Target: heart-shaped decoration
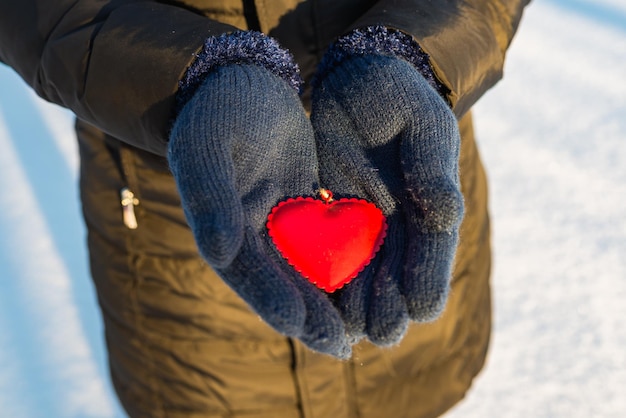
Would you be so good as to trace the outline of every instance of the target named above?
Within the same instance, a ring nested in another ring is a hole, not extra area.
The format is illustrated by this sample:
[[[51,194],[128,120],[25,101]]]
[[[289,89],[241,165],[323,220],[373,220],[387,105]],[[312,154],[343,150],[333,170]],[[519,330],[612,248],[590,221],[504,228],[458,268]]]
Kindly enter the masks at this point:
[[[332,292],[340,288],[357,276],[369,263],[378,251],[384,240],[387,227],[386,220],[381,210],[371,203],[361,199],[349,198],[333,200],[332,195],[327,189],[320,190],[321,200],[310,197],[291,198],[276,205],[268,216],[267,226],[269,234],[280,253],[301,275],[326,292]]]

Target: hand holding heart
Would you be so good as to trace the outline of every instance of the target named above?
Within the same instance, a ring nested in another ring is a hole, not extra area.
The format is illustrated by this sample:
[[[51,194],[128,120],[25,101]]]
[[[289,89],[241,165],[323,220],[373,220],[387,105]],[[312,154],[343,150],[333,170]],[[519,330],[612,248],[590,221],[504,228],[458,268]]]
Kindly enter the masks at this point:
[[[235,64],[221,66],[210,73],[177,117],[170,138],[168,160],[180,193],[182,205],[201,254],[227,284],[237,293],[270,325],[282,334],[299,339],[315,350],[345,359],[350,355],[343,320],[326,295],[305,279],[279,255],[269,237],[266,228],[267,217],[275,204],[288,196],[310,195],[319,186],[314,134],[297,92],[285,81],[260,66]]]
[[[445,305],[463,210],[463,200],[459,189],[458,164],[460,141],[457,121],[449,107],[412,64],[402,59],[374,54],[351,56],[325,70],[314,88],[312,99],[312,121],[316,136],[321,183],[337,194],[360,197],[376,204],[387,218],[387,235],[379,253],[359,277],[332,295],[353,341],[366,335],[374,344],[389,345],[398,342],[406,331],[409,320],[430,321],[440,315]]]
[[[228,58],[231,63],[207,66],[210,70],[176,118],[169,139],[168,160],[180,193],[182,205],[202,256],[234,291],[271,326],[284,335],[298,338],[312,349],[346,359],[350,354],[350,345],[363,336],[380,345],[396,343],[404,335],[409,320],[431,320],[441,313],[445,303],[463,208],[458,179],[459,136],[456,120],[447,105],[408,61],[381,55],[355,55],[324,71],[313,91],[311,121],[307,117],[297,92],[284,76],[256,63],[259,45],[270,50],[268,57],[281,56],[281,50],[259,34],[246,33],[221,36],[213,46],[226,54],[244,54]],[[323,203],[311,197],[322,184],[341,196],[335,203],[325,198]],[[293,64],[279,65],[280,73]]]

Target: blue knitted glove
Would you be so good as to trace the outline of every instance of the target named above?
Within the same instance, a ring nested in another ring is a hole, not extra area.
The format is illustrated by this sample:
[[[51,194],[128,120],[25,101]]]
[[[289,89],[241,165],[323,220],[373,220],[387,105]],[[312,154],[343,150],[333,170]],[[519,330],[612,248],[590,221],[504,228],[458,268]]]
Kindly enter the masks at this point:
[[[298,338],[315,350],[343,358],[350,355],[342,319],[327,296],[302,277],[280,257],[267,234],[265,226],[268,214],[276,203],[288,196],[311,195],[318,187],[318,171],[314,134],[293,82],[297,77],[295,65],[271,39],[250,31],[209,39],[200,63],[190,69],[191,79],[186,84],[193,87],[193,93],[184,98],[186,103],[175,119],[169,142],[168,160],[179,190],[183,207],[201,254],[231,288],[236,292],[270,325],[282,334]],[[201,72],[201,84],[195,81]]]
[[[459,187],[458,163],[460,143],[457,120],[446,103],[410,60],[416,61],[419,47],[406,35],[383,28],[369,28],[354,32],[332,46],[322,62],[312,94],[312,121],[317,140],[321,184],[339,195],[357,196],[372,201],[382,209],[388,220],[387,236],[380,252],[364,272],[335,295],[335,302],[343,315],[349,335],[356,340],[366,335],[376,345],[396,344],[405,334],[409,321],[432,321],[440,315],[445,306],[463,211],[463,200]]]

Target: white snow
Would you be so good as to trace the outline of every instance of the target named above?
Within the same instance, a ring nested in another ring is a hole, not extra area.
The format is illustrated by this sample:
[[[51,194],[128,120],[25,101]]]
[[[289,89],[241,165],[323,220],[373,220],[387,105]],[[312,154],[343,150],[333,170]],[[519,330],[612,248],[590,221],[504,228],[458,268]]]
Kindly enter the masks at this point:
[[[0,310],[2,322],[18,320],[22,318],[27,326],[15,331],[29,333],[36,348],[25,346],[23,361],[35,362],[40,368],[42,383],[47,383],[55,386],[45,391],[56,394],[47,410],[48,416],[104,417],[113,415],[113,410],[104,388],[105,382],[100,374],[84,334],[77,307],[72,299],[71,276],[57,248],[43,215],[42,210],[16,152],[4,120],[0,118],[0,205],[3,209],[0,224],[2,235],[2,250],[7,260],[5,266],[18,273],[14,275],[3,274],[3,298],[12,298],[19,301],[19,311]],[[10,332],[3,335],[0,357],[5,346],[10,346]],[[10,380],[6,376],[4,381],[7,386]],[[9,405],[7,407],[16,408],[21,405]],[[37,358],[26,358],[27,353]],[[28,377],[21,375],[22,380]]]
[[[464,400],[445,416],[449,418],[529,417],[620,418],[626,415],[626,325],[626,181],[626,2],[622,0],[537,0],[529,7],[508,55],[504,80],[482,98],[474,110],[478,141],[489,174],[494,250],[494,333],[487,365]],[[113,395],[107,369],[99,312],[89,276],[76,181],[78,165],[70,113],[37,99],[10,69],[0,65],[0,219],[0,410],[4,416],[67,418],[97,417],[116,418],[124,417]]]
[[[465,400],[446,417],[622,417],[626,415],[626,329],[623,322],[626,312],[626,87],[626,4],[622,1],[555,1],[536,2],[530,6],[509,54],[504,81],[482,99],[475,112],[479,142],[491,180],[491,206],[494,223],[494,272],[495,330],[488,365]]]

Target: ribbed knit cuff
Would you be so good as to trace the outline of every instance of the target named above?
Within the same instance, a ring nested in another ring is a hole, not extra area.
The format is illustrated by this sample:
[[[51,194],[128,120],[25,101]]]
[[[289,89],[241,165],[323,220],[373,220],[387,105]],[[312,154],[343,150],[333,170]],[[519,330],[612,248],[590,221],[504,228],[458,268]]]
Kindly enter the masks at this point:
[[[217,67],[230,64],[251,64],[261,66],[282,78],[299,92],[302,84],[298,67],[292,55],[280,46],[276,40],[259,32],[251,31],[237,31],[206,39],[203,48],[179,82],[179,90],[176,97],[176,115],[190,99],[208,74]]]
[[[394,56],[405,60],[412,64],[436,91],[446,100],[450,91],[436,76],[430,64],[430,59],[427,53],[423,51],[417,42],[409,35],[400,31],[382,26],[371,26],[354,30],[348,34],[339,38],[329,47],[320,64],[313,83],[314,85],[323,79],[325,75],[347,58],[357,55],[375,55]]]

